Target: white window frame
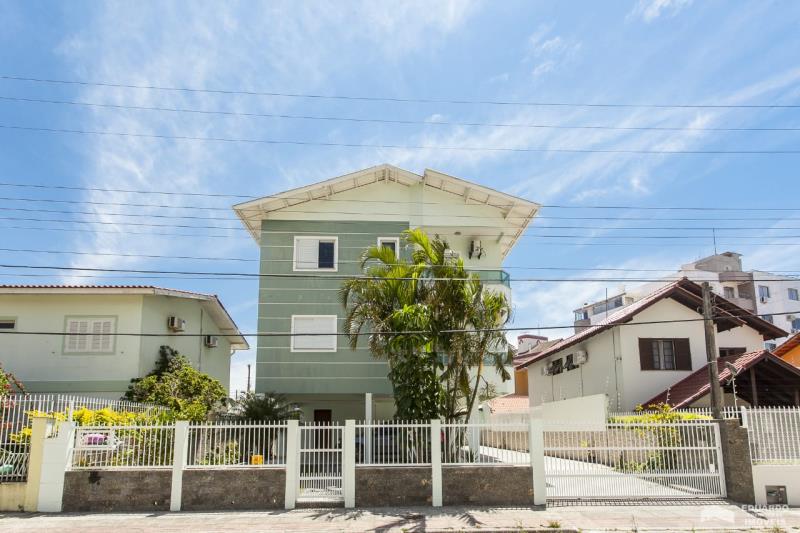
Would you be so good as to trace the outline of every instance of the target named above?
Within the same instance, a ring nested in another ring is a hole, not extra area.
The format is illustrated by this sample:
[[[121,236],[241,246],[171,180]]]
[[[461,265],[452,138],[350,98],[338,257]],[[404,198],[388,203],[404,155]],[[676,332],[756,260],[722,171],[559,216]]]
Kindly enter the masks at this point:
[[[379,248],[382,247],[384,242],[391,242],[395,244],[395,258],[399,260],[400,250],[400,237],[377,237],[377,245]]]
[[[800,295],[798,289],[789,287],[787,290],[787,298],[791,301],[800,301]],[[792,298],[792,295],[797,296],[797,298]]]
[[[62,350],[63,355],[114,355],[116,352],[116,337],[118,321],[118,316],[114,315],[66,315],[64,321],[64,340]],[[110,350],[91,350],[92,339],[97,335],[102,338],[103,334],[93,335],[85,335],[87,340],[85,349],[77,349],[73,350],[69,349],[70,336],[69,331],[69,324],[73,321],[88,321],[89,323],[110,321],[112,325],[110,333]]]
[[[13,316],[0,316],[0,322],[13,322],[13,327],[9,328],[2,328],[0,331],[16,331],[17,329],[18,322],[18,318]],[[0,340],[2,340],[1,337]]]
[[[338,328],[338,315],[291,315],[291,324],[290,351],[292,352],[336,352],[338,349]],[[334,333],[333,338],[333,348],[315,349],[295,348],[296,331],[295,324],[298,318],[303,319],[312,318],[310,319],[327,318],[333,322],[333,329]]]
[[[315,272],[338,272],[338,236],[309,236],[303,235],[294,237],[293,253],[293,257],[292,261],[293,271],[298,271],[302,272],[306,271]],[[326,268],[297,268],[297,262],[298,242],[303,240],[329,241],[333,241],[334,247],[334,266],[332,269]]]

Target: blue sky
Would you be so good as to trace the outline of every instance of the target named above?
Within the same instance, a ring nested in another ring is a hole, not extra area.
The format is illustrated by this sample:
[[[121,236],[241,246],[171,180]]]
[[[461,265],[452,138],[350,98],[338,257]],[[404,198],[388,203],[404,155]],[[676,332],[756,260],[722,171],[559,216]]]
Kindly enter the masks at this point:
[[[5,2],[0,5],[0,75],[141,85],[410,98],[596,103],[724,104],[800,104],[800,4],[789,2],[736,2],[676,0],[633,0],[609,2],[481,1],[455,0],[448,2],[176,2],[146,4],[126,2]],[[423,149],[369,149],[209,142],[32,132],[0,128],[0,182],[111,188],[264,195],[385,162],[420,172],[427,166],[546,204],[747,207],[797,207],[799,155],[621,154],[522,153]],[[800,148],[800,131],[670,131],[559,129],[357,123],[160,112],[0,100],[0,125],[193,136],[435,146],[534,147],[622,150],[788,150]],[[95,253],[221,256],[257,260],[258,249],[243,230],[194,230],[133,226],[131,222],[170,223],[156,215],[199,214],[178,208],[113,206],[113,202],[228,208],[234,199],[0,187],[0,197],[68,200],[95,204],[0,200],[4,248],[82,252],[78,255],[1,251],[4,264],[54,265],[173,270],[255,271],[255,263],[115,257]],[[347,101],[150,90],[0,80],[0,96],[156,107],[416,120],[634,127],[733,128],[800,127],[800,109],[551,107]],[[544,225],[647,226],[743,226],[761,229],[719,231],[719,248],[743,252],[746,269],[799,270],[796,246],[781,246],[794,231],[773,228],[800,226],[795,213],[741,212],[669,212],[544,209],[543,216],[609,216],[609,221],[540,220],[507,259],[509,266],[672,268],[714,251],[707,231],[673,230],[573,229],[578,239],[542,239],[535,235],[569,231],[541,229]],[[515,326],[570,324],[572,308],[619,287],[619,283],[515,283]],[[194,279],[78,278],[62,272],[46,278],[16,276],[20,269],[1,269],[3,282],[81,282],[150,283],[219,294],[243,331],[255,331],[257,282]],[[621,221],[618,217],[709,217],[711,222]],[[234,357],[234,388],[243,388],[244,365],[255,357],[251,351]],[[236,227],[231,211],[209,211],[225,220],[176,222]],[[613,239],[620,235],[704,235],[702,239]],[[150,217],[22,211],[12,209],[133,213]],[[157,233],[213,233],[223,238],[170,236]],[[512,276],[555,274],[511,269]],[[10,217],[75,221],[38,222]],[[556,277],[595,275],[569,271]]]

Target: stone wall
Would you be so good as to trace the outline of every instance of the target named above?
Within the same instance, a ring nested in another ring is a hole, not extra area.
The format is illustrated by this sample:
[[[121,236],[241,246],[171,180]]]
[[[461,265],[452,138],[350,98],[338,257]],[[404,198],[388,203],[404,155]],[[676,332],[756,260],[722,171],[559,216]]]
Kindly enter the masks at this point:
[[[285,468],[249,468],[247,469],[191,469],[183,471],[183,481],[181,509],[187,511],[213,511],[279,509],[284,508],[285,494]]]
[[[430,506],[432,501],[431,466],[413,467],[360,467],[355,468],[355,507],[411,506]]]
[[[63,512],[99,512],[168,511],[170,506],[171,482],[172,470],[83,471],[69,471],[65,473],[63,504]]]
[[[739,421],[735,420],[724,420],[720,422],[720,434],[722,447],[724,468],[728,498],[736,502],[744,504],[755,504],[755,499],[752,467],[747,429],[740,426]]]
[[[442,479],[443,505],[521,505],[528,506],[534,504],[533,495],[532,472],[531,467],[527,466],[493,466],[443,466]]]

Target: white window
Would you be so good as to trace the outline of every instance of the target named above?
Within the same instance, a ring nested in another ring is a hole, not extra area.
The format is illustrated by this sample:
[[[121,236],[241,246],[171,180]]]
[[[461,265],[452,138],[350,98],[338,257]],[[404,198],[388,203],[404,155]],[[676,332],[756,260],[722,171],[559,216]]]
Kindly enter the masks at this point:
[[[12,331],[16,329],[16,318],[0,318],[0,331]]]
[[[791,300],[796,301],[800,300],[800,294],[798,293],[798,289],[794,288],[789,288],[788,291],[788,299]]]
[[[732,287],[723,287],[724,293],[724,297],[730,299],[735,297],[734,288]]]
[[[759,296],[762,301],[767,299],[770,298],[770,291],[769,286],[758,285],[758,290]]]
[[[386,247],[391,249],[394,253],[396,258],[399,257],[399,250],[400,246],[399,241],[399,237],[379,237],[377,240],[377,245],[380,247]]]
[[[338,237],[304,236],[296,236],[294,240],[294,253],[293,262],[295,271],[337,271],[338,267]]]
[[[65,324],[65,333],[64,354],[114,354],[114,333],[116,333],[116,317],[66,317]]]
[[[291,321],[291,352],[335,352],[337,348],[337,315],[293,315]]]

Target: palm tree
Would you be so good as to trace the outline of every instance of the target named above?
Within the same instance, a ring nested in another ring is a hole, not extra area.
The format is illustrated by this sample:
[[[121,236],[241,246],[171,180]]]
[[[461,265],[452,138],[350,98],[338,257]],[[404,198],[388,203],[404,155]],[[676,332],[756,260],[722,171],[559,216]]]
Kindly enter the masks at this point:
[[[302,412],[290,403],[284,395],[272,392],[258,394],[251,392],[246,392],[235,403],[237,418],[244,420],[261,421],[282,421],[301,418]]]
[[[396,258],[392,249],[374,246],[366,250],[362,258],[362,269],[367,276],[345,281],[341,290],[341,299],[347,310],[345,329],[352,348],[356,347],[363,332],[369,329],[368,344],[373,355],[389,362],[398,416],[405,418],[444,418],[451,420],[469,416],[472,411],[487,361],[497,368],[504,380],[511,378],[504,366],[510,363],[511,352],[502,331],[498,331],[510,318],[510,307],[504,295],[484,288],[479,276],[467,272],[461,259],[447,257],[448,243],[440,238],[431,239],[420,228],[404,232],[404,242],[414,247],[410,261]]]

